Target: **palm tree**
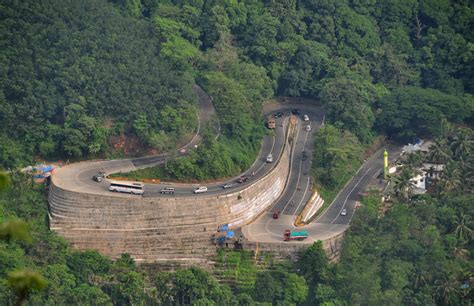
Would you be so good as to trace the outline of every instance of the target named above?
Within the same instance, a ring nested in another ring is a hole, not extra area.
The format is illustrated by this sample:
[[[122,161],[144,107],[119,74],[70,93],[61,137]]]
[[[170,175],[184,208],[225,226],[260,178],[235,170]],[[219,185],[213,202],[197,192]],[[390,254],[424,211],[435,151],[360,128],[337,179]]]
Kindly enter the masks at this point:
[[[421,154],[418,152],[414,153],[412,153],[408,155],[404,163],[414,174],[419,174],[419,168],[423,165],[422,158]]]
[[[472,192],[474,185],[474,155],[470,155],[472,156],[469,156],[463,168],[462,183],[463,190],[466,192]]]
[[[450,144],[450,147],[453,153],[454,157],[458,160],[462,161],[466,159],[468,155],[470,155],[474,141],[472,137],[472,133],[468,130],[466,129],[459,129]]]
[[[472,228],[474,224],[471,220],[471,216],[463,213],[461,213],[456,219],[455,223],[456,227],[454,231],[455,235],[461,240],[467,241],[469,242],[472,238],[473,232]]]
[[[460,245],[462,246],[458,246],[454,247],[452,252],[453,256],[461,260],[466,261],[469,259],[470,253],[468,249],[464,248],[464,246]]]
[[[460,297],[459,293],[459,282],[454,274],[451,274],[435,281],[437,296],[439,303],[445,305],[450,305],[457,304],[458,298]]]
[[[436,139],[429,149],[429,157],[430,161],[437,163],[444,163],[450,160],[451,158],[449,147],[447,145],[446,141],[443,139]]]
[[[415,186],[412,180],[413,174],[408,168],[403,168],[400,174],[401,175],[395,176],[393,177],[393,181],[391,184],[394,192],[396,196],[400,196],[401,195],[405,200],[409,200]]]
[[[453,132],[453,127],[446,118],[442,118],[440,124],[440,131],[441,137],[446,138],[450,137],[450,136]]]
[[[441,186],[442,190],[440,191],[444,194],[447,194],[453,191],[461,190],[460,189],[461,185],[461,177],[460,172],[455,162],[449,162],[444,169],[444,170],[441,177]]]

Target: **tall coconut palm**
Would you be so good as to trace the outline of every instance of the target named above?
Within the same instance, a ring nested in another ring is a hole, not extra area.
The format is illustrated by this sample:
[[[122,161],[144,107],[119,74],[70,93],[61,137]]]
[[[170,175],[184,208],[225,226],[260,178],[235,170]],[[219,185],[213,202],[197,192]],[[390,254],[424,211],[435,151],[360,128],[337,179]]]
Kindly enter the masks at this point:
[[[460,245],[454,247],[452,252],[453,256],[461,260],[466,261],[469,259],[470,255],[470,254],[469,250],[464,247],[466,246]]]
[[[392,189],[396,196],[399,197],[401,196],[404,200],[409,200],[413,192],[413,190],[415,186],[412,180],[413,176],[413,172],[409,169],[407,168],[403,168],[401,172],[398,176],[394,176],[391,184],[393,189]]]
[[[474,142],[472,135],[472,132],[466,129],[459,129],[450,144],[450,147],[456,160],[462,161],[466,159],[469,154],[471,153]]]
[[[471,216],[461,213],[456,219],[455,224],[456,226],[454,230],[454,234],[459,238],[457,239],[463,240],[468,242],[472,239],[474,222],[471,220]]]
[[[459,282],[454,274],[446,275],[446,276],[435,281],[435,285],[437,288],[436,292],[437,298],[439,303],[443,305],[453,305],[459,302],[460,295]]]
[[[463,168],[463,174],[461,179],[462,181],[462,186],[464,191],[467,192],[472,192],[474,189],[474,155],[470,155],[472,156],[469,156]]]
[[[449,162],[444,169],[441,178],[441,183],[440,185],[442,194],[446,194],[451,192],[460,190],[461,186],[462,186],[461,181],[461,175],[456,163],[454,162]]]
[[[423,164],[423,162],[421,154],[418,152],[414,153],[412,153],[407,156],[405,161],[404,163],[414,174],[418,174],[420,173],[419,169]]]
[[[435,163],[444,163],[450,160],[451,158],[449,147],[444,139],[436,139],[429,149],[429,160]]]

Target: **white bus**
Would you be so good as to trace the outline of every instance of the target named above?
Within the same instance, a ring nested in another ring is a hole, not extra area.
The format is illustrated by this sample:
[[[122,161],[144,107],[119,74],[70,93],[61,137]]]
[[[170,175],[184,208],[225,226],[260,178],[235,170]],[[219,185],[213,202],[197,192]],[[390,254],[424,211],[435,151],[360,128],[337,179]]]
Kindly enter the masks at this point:
[[[109,188],[109,191],[114,192],[120,192],[134,194],[142,195],[144,191],[144,184],[140,182],[117,181],[116,181],[111,181]]]

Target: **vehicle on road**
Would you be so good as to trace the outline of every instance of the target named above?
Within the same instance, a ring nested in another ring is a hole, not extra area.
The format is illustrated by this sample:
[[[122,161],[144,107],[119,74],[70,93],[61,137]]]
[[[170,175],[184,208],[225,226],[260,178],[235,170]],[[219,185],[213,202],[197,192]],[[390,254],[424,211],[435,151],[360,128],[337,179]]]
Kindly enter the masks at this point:
[[[280,112],[276,112],[274,115],[275,118],[279,118],[283,116],[284,114],[283,113],[279,111]]]
[[[92,178],[93,181],[98,182],[102,182],[103,179],[101,175],[93,175]]]
[[[306,131],[309,132],[311,131],[311,126],[310,125],[306,125],[305,128]]]
[[[201,186],[197,188],[193,191],[195,194],[207,192],[208,191],[207,187],[203,186]]]
[[[270,129],[275,129],[276,125],[276,121],[274,117],[275,116],[268,116],[267,121],[267,127]]]
[[[305,114],[303,117],[304,121],[309,121],[309,116]]]
[[[276,212],[274,212],[272,217],[274,218],[272,219],[278,219],[279,217],[280,211]]]
[[[340,212],[341,216],[346,216],[347,214],[347,213],[346,209],[342,209],[341,214]]]
[[[306,151],[302,151],[302,160],[305,161],[306,160],[308,156]]]
[[[247,175],[242,175],[240,178],[239,176],[238,183],[242,183],[246,182],[249,178],[249,176]]]
[[[273,156],[270,152],[270,155],[269,153],[266,159],[267,164],[268,163],[272,163],[273,161]]]
[[[115,181],[111,181],[109,188],[109,191],[114,192],[120,192],[141,195],[144,193],[144,184],[140,182]]]
[[[165,187],[167,188],[163,188],[160,192],[162,194],[174,194],[175,192],[175,188],[171,187]]]
[[[221,187],[224,189],[227,189],[233,187],[233,184],[231,183],[227,183]]]
[[[297,109],[292,109],[291,112],[292,115],[296,115],[296,116],[300,115],[300,111]]]
[[[283,240],[286,241],[296,240],[300,241],[305,239],[308,237],[308,233],[305,231],[292,231],[288,229],[284,233]]]

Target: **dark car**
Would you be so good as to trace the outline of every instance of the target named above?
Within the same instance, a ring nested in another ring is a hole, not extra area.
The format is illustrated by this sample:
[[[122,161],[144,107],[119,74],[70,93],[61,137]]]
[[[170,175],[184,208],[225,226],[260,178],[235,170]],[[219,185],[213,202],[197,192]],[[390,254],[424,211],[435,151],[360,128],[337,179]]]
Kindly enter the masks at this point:
[[[92,178],[93,181],[98,182],[102,182],[103,178],[101,175],[93,175]]]
[[[238,179],[238,183],[242,183],[246,182],[249,178],[249,177],[248,175],[244,175],[242,176]]]
[[[280,211],[276,212],[274,212],[273,215],[273,219],[278,219],[279,217]]]
[[[297,116],[300,115],[300,111],[297,109],[292,109],[291,112],[292,114]]]
[[[281,112],[276,112],[274,115],[275,118],[279,118],[283,116],[283,113]]]
[[[302,159],[303,161],[307,159],[308,156],[306,151],[303,151],[302,154]]]

